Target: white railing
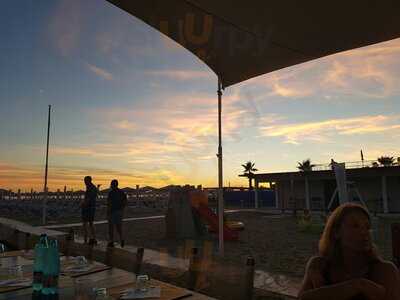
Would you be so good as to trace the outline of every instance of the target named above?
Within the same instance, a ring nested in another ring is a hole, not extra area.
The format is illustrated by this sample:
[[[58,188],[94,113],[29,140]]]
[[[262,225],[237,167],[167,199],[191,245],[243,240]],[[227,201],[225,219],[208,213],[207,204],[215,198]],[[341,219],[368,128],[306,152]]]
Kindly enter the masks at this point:
[[[368,168],[377,167],[375,168],[381,167],[385,167],[376,160],[363,160],[365,161],[360,161],[344,162],[345,164],[345,168],[347,169],[364,168]],[[313,167],[312,171],[332,170],[331,164],[317,164]],[[392,166],[400,166],[399,162],[395,162]]]

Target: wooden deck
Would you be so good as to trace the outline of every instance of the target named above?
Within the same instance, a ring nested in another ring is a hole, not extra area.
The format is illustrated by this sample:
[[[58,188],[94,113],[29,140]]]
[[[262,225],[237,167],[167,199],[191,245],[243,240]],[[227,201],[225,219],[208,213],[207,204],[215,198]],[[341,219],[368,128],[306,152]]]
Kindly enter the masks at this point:
[[[93,271],[84,272],[78,276],[74,276],[70,274],[65,274],[60,276],[59,289],[59,300],[85,299],[85,293],[79,289],[80,282],[83,282],[91,288],[106,288],[107,294],[114,299],[118,299],[122,291],[135,287],[136,278],[135,274],[117,268],[104,266],[102,268],[100,263],[96,263],[99,267],[91,269]],[[147,298],[150,299],[171,300],[184,298],[190,300],[212,300],[214,299],[192,291],[153,279],[148,282],[149,286],[160,288],[161,294],[160,298]],[[31,273],[33,261],[28,258],[21,256],[26,252],[14,251],[9,253],[5,253],[0,256],[0,265],[5,266],[12,267],[12,262],[22,265],[24,269],[24,278],[31,279],[33,273]],[[10,287],[4,286],[0,288],[0,299],[30,300],[32,296],[32,289],[30,285],[23,287]],[[61,265],[68,263],[69,258],[64,258]]]

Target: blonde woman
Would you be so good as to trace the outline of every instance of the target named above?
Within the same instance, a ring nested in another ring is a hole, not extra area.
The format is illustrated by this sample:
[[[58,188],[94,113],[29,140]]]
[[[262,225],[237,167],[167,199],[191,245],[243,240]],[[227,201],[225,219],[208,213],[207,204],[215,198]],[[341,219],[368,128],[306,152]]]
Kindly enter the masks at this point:
[[[338,207],[329,217],[319,243],[319,256],[313,257],[308,261],[302,286],[299,292],[299,299],[306,300],[322,299],[347,300],[400,300],[400,282],[399,273],[395,265],[382,259],[379,255],[376,246],[372,243],[370,215],[363,206],[353,203],[346,203]]]

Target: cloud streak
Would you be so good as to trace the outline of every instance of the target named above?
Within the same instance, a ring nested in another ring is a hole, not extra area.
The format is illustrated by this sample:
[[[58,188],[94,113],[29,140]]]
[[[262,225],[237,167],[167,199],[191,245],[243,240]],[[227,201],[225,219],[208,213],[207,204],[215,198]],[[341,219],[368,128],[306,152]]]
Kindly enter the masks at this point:
[[[329,138],[335,135],[354,135],[379,133],[391,130],[396,130],[400,129],[400,120],[398,116],[391,116],[378,115],[374,116],[365,116],[343,119],[333,119],[322,121],[291,124],[284,124],[265,126],[260,127],[261,136],[278,137],[282,137],[286,143],[299,144],[305,140],[317,142],[327,142]]]
[[[123,121],[118,121],[114,123],[113,122],[113,127],[118,129],[127,130],[131,130],[137,128],[137,125],[135,123],[128,120],[121,120]]]
[[[262,98],[276,96],[286,99],[295,99],[315,97],[324,100],[346,96],[379,99],[395,95],[400,93],[400,68],[398,58],[400,54],[400,39],[341,53],[322,58],[269,74],[255,78],[244,83],[244,86],[258,86],[263,88],[262,94],[257,98]]]
[[[87,63],[86,66],[90,71],[99,77],[106,80],[113,80],[113,75],[109,72],[104,69],[101,68],[91,64]]]
[[[172,170],[163,168],[159,168],[152,170],[135,170],[134,172],[122,171],[109,168],[101,168],[74,166],[51,166],[49,170],[49,179],[48,186],[50,191],[62,190],[66,185],[68,190],[72,189],[77,190],[79,189],[84,190],[83,178],[87,175],[91,175],[95,184],[100,184],[103,188],[107,188],[112,178],[118,178],[121,187],[129,186],[133,188],[136,184],[147,185],[150,181],[153,186],[163,186],[177,182],[184,182],[185,178]],[[43,171],[41,167],[36,165],[24,166],[23,167],[15,164],[0,163],[0,179],[2,183],[1,188],[13,189],[15,191],[19,188],[23,188],[23,191],[28,191],[32,188],[37,191],[43,190]]]
[[[184,81],[191,80],[206,79],[210,79],[212,75],[210,72],[193,70],[155,70],[151,71],[148,71],[144,73],[151,76],[166,78],[174,80]]]

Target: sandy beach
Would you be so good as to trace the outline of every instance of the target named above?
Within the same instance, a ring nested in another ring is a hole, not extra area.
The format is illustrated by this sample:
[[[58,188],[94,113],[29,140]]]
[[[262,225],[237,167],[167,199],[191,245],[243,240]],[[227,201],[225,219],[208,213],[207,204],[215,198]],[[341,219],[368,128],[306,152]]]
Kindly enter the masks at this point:
[[[228,219],[240,221],[245,224],[245,229],[240,232],[239,241],[225,241],[225,255],[223,259],[216,255],[215,259],[228,263],[243,264],[248,256],[252,255],[256,261],[256,268],[265,271],[299,278],[303,276],[305,265],[309,257],[316,254],[318,250],[318,241],[323,228],[322,218],[317,215],[313,216],[313,221],[311,227],[307,229],[298,224],[300,217],[295,217],[289,214],[273,214],[266,212],[241,211],[228,214]],[[124,222],[126,244],[139,247],[143,247],[160,251],[168,251],[169,255],[178,256],[177,249],[185,245],[185,240],[176,240],[165,238],[165,218]],[[391,259],[391,247],[390,224],[399,220],[396,216],[395,218],[373,218],[374,239],[385,259]],[[108,229],[107,224],[96,225],[98,239],[107,240],[108,236]],[[216,234],[209,234],[204,238],[213,242],[215,255],[218,248],[218,242]],[[82,234],[80,227],[75,229],[78,234]]]

